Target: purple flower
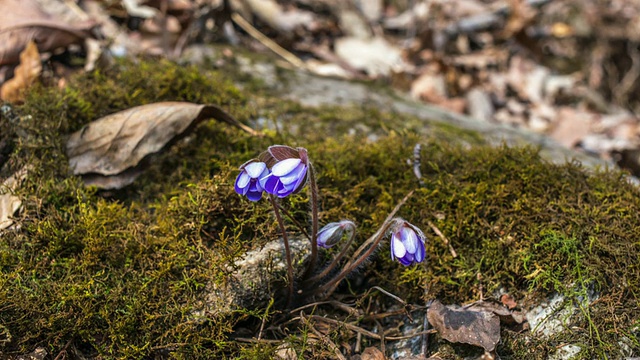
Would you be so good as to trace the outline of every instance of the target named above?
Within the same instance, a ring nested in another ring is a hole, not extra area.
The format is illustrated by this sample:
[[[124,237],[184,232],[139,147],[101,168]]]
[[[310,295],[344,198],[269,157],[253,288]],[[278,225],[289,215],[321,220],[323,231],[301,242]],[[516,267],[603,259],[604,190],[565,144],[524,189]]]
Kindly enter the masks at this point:
[[[269,172],[265,163],[254,160],[251,160],[240,167],[241,171],[235,182],[235,191],[241,195],[246,195],[249,200],[253,201],[257,201],[261,199],[264,188],[260,183],[258,179],[268,176]]]
[[[355,225],[352,221],[344,220],[343,221],[330,223],[326,225],[318,232],[317,237],[317,245],[324,248],[329,248],[333,246],[343,238],[345,231],[355,231]]]
[[[423,261],[425,257],[425,237],[421,230],[409,223],[401,219],[399,225],[392,231],[391,242],[391,255],[392,259],[397,259],[402,264],[406,266],[410,265],[413,263],[419,263]]]
[[[260,158],[271,167],[271,172],[265,176],[260,178],[259,183],[265,191],[281,198],[300,191],[307,181],[307,173],[309,166],[306,149],[300,148],[295,149],[287,146],[280,145],[271,146]]]

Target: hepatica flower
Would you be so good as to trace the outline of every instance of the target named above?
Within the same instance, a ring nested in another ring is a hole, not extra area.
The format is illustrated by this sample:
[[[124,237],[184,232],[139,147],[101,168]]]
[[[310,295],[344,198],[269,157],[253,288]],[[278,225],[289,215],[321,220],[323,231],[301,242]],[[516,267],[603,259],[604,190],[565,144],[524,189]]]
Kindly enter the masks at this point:
[[[318,232],[317,237],[317,245],[324,248],[330,248],[336,244],[341,240],[343,236],[346,231],[351,231],[351,232],[355,230],[355,225],[352,221],[344,220],[343,221],[330,223],[326,225]]]
[[[309,164],[306,149],[302,148],[295,149],[287,146],[280,145],[271,146],[260,158],[271,167],[271,172],[259,180],[260,186],[267,192],[282,198],[301,190],[306,183]]]
[[[261,199],[264,189],[260,183],[259,179],[263,178],[269,175],[266,163],[254,160],[251,160],[240,167],[241,171],[236,180],[235,185],[235,191],[241,195],[246,195],[249,200],[253,201],[257,201]]]
[[[423,261],[425,257],[425,237],[421,230],[409,223],[401,219],[399,223],[394,229],[391,236],[391,255],[392,259],[396,259],[403,265],[408,266],[415,262],[415,263],[419,263]]]

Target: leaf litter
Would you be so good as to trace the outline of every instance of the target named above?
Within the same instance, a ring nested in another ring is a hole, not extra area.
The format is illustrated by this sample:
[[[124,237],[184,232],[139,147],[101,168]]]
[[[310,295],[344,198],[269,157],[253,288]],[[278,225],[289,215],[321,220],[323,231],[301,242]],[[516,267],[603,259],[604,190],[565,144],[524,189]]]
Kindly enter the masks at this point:
[[[149,156],[159,152],[190,132],[204,120],[212,118],[236,127],[246,132],[256,135],[255,131],[238,121],[216,105],[204,105],[182,102],[161,102],[131,108],[97,119],[71,135],[67,142],[67,153],[71,170],[74,175],[81,175],[87,186],[96,186],[103,189],[119,189],[133,182],[148,164]]]

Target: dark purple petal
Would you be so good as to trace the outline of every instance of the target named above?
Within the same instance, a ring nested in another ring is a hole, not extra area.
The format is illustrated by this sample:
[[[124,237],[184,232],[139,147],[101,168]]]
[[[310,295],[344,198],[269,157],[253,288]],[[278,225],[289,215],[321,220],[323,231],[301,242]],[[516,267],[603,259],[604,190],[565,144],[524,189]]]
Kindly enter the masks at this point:
[[[276,194],[277,190],[277,187],[280,183],[279,178],[271,174],[266,177],[261,179],[260,178],[260,183],[262,187],[263,187],[265,191],[271,194]]]
[[[240,186],[239,185],[242,175],[246,175],[243,171],[238,177],[235,183],[235,191],[239,194],[241,195],[245,195],[248,189],[248,184],[242,187]]]
[[[404,258],[398,258],[398,260],[402,265],[407,266],[411,265],[412,262],[407,260]]]
[[[425,246],[422,240],[420,240],[419,242],[418,240],[418,245],[417,249],[415,253],[415,261],[419,263],[420,263],[424,260],[426,253]]]
[[[249,200],[253,201],[257,201],[261,199],[262,195],[262,191],[248,191],[246,195]]]

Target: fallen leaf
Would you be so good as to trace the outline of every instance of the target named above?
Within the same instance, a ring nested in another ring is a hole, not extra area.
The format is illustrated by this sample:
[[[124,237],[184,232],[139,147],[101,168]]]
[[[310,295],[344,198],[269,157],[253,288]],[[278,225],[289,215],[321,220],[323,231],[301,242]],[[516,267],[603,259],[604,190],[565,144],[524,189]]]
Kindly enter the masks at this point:
[[[371,77],[385,76],[389,75],[394,68],[401,68],[403,69],[407,67],[402,58],[400,48],[393,45],[382,38],[378,37],[369,39],[362,39],[354,37],[344,37],[336,40],[334,45],[336,55],[342,59],[353,68],[365,71]]]
[[[500,339],[500,319],[491,312],[479,311],[471,311],[457,307],[445,306],[436,299],[429,307],[427,313],[427,317],[430,324],[437,330],[441,337],[451,342],[463,343],[481,347],[490,352],[494,350],[496,345]]]
[[[130,184],[141,174],[149,156],[159,152],[180,137],[185,135],[203,120],[211,118],[222,121],[255,135],[255,131],[239,122],[220,108],[213,105],[204,105],[182,102],[160,102],[136,107],[112,114],[91,122],[71,135],[67,143],[67,153],[71,170],[74,175],[82,175],[86,185],[93,185],[106,189],[118,189]]]
[[[378,348],[374,347],[366,347],[360,357],[361,360],[385,360],[386,358],[384,354]]]
[[[515,309],[513,308],[517,307],[517,304],[512,296],[508,294],[502,294],[500,298],[500,302],[510,310]]]
[[[91,31],[97,24],[93,21],[82,22],[72,25],[55,19],[43,11],[35,0],[0,0],[0,65],[18,63],[20,54],[30,41],[35,41],[41,53],[46,52],[73,44],[80,44],[84,38],[92,37]]]
[[[464,307],[465,310],[480,312],[490,312],[499,317],[501,324],[510,327],[511,330],[516,331],[521,331],[527,329],[526,319],[525,315],[520,311],[514,310],[517,305],[512,297],[510,301],[505,298],[504,301],[506,301],[513,307],[511,308],[501,302],[490,300],[484,300],[475,302]]]
[[[27,175],[29,168],[25,167],[10,177],[6,179],[0,187],[0,230],[8,228],[13,224],[13,220],[10,218],[21,208],[21,199],[12,193],[16,190],[20,183]]]
[[[30,41],[24,50],[20,55],[20,65],[16,67],[13,78],[4,83],[0,89],[0,99],[12,103],[20,103],[24,101],[24,93],[35,81],[39,77],[42,70],[42,66],[39,53],[35,42]]]
[[[575,109],[564,106],[559,108],[556,121],[557,125],[551,132],[549,136],[567,148],[572,148],[578,144],[585,137],[591,133],[591,125],[597,120],[598,115],[593,113]]]

